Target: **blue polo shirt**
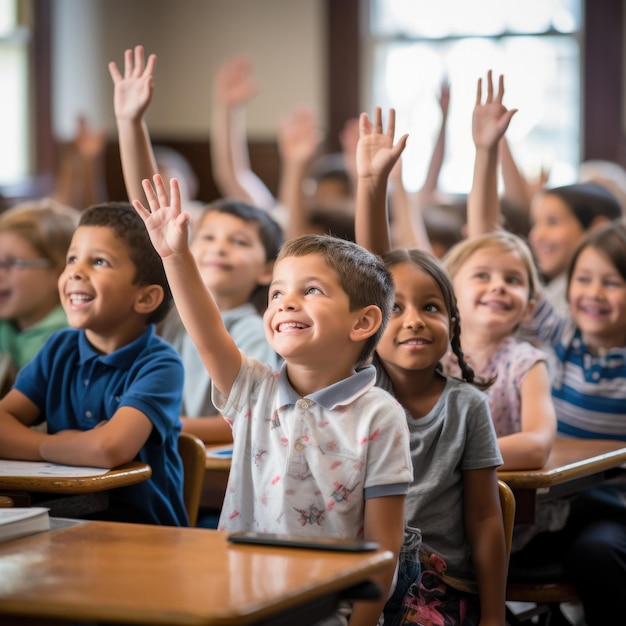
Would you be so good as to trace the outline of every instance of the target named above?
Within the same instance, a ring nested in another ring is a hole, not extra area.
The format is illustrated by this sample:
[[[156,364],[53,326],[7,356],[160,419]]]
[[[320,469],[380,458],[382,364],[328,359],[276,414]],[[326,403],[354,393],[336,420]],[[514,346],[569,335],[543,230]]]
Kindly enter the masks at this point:
[[[142,483],[110,491],[110,508],[102,514],[102,518],[124,521],[187,526],[188,522],[183,500],[183,468],[177,449],[179,433],[181,429],[180,414],[184,376],[181,359],[172,347],[155,334],[155,329],[152,324],[133,342],[110,354],[101,354],[90,345],[83,330],[68,328],[52,334],[38,353],[19,373],[14,386],[38,406],[51,434],[67,429],[86,430],[94,428],[100,421],[111,418],[120,407],[129,406],[143,412],[152,422],[153,430],[144,447],[139,451],[136,460],[150,464],[152,477]]]

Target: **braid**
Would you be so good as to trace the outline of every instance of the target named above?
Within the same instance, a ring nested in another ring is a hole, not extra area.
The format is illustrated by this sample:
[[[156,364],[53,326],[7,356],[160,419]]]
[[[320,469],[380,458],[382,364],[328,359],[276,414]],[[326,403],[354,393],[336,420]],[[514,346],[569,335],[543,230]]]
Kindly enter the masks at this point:
[[[461,332],[461,328],[458,310],[455,310],[456,324],[451,339],[451,348],[457,359],[459,367],[461,370],[461,376],[462,380],[475,386],[483,392],[492,385],[496,378],[494,377],[488,380],[485,380],[476,378],[474,370],[466,361],[461,346],[460,336]]]
[[[460,337],[460,324],[456,322],[451,339],[451,347],[453,352],[457,358],[459,367],[461,368],[462,380],[473,384],[475,381],[475,374],[473,368],[465,361],[464,354],[461,348]]]

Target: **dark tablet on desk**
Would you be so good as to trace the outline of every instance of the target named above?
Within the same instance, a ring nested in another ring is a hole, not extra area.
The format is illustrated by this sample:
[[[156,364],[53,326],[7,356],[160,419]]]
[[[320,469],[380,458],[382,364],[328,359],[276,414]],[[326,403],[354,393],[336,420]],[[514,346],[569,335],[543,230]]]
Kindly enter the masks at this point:
[[[279,534],[255,532],[235,532],[228,535],[228,541],[235,543],[252,544],[274,546],[356,552],[371,551],[379,549],[379,544],[375,542],[357,539],[347,539],[328,537],[320,537],[290,534]]]

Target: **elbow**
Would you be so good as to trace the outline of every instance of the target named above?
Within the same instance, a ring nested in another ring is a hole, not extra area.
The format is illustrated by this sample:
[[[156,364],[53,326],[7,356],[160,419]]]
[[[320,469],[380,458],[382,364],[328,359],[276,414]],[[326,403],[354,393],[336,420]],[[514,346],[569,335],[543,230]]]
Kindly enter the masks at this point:
[[[91,466],[109,469],[117,467],[133,460],[136,455],[129,455],[118,443],[114,442],[103,441],[98,443],[91,452],[89,464]]]

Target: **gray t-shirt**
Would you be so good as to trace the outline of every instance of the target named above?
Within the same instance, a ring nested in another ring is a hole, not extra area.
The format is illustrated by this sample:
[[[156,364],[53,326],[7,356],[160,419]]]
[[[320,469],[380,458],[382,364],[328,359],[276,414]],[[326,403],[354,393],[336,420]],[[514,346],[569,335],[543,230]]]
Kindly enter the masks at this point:
[[[447,377],[444,390],[437,403],[426,416],[415,419],[405,412],[409,430],[414,479],[409,488],[405,506],[407,525],[421,529],[422,536],[422,552],[428,555],[435,553],[447,563],[446,575],[470,582],[475,582],[475,573],[471,563],[469,543],[465,533],[463,501],[463,471],[500,466],[503,461],[500,453],[486,394],[469,384]],[[376,385],[394,394],[392,384],[379,360],[374,359],[378,374]]]
[[[173,308],[159,330],[159,334],[176,349],[183,361],[185,376],[181,414],[188,417],[199,417],[219,415],[211,399],[211,380],[195,345],[183,325],[177,311]],[[262,318],[252,304],[245,304],[234,309],[221,312],[223,322],[227,330],[239,348],[248,356],[254,357],[276,369],[279,368],[281,360],[267,342]]]

